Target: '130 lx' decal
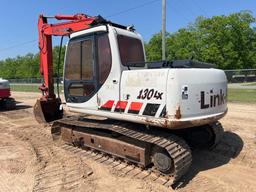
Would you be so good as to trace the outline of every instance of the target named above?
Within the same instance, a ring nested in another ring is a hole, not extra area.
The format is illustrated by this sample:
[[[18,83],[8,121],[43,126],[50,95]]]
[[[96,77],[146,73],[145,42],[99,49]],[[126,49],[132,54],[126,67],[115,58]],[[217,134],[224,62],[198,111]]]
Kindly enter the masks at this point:
[[[162,98],[163,92],[159,92],[153,89],[141,89],[139,92],[139,96],[138,94],[137,99],[147,99],[149,100],[153,98],[162,100]]]

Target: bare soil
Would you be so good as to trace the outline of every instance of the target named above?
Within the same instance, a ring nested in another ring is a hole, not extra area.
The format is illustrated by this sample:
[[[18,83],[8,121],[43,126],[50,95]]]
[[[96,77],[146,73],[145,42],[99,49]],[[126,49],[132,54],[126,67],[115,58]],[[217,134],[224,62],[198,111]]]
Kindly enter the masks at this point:
[[[18,102],[18,106],[16,110],[5,112],[0,110],[0,191],[98,191],[110,192],[115,191],[149,192],[154,191],[158,192],[173,191],[256,191],[255,183],[256,173],[256,104],[250,104],[229,103],[229,112],[221,121],[225,131],[222,141],[212,151],[204,150],[193,150],[193,163],[189,173],[176,185],[176,189],[168,188],[158,183],[151,180],[143,180],[130,175],[125,176],[109,167],[90,159],[86,159],[79,153],[69,151],[58,145],[54,144],[51,138],[49,127],[40,125],[34,120],[32,107],[39,95],[40,94],[15,92],[13,96]]]

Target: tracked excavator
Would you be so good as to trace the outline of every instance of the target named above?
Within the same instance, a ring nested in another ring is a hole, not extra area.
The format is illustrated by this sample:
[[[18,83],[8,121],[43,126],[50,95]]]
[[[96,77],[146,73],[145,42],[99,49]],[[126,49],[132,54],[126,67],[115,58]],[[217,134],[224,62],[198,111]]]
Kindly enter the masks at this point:
[[[210,64],[189,60],[146,62],[145,54],[142,37],[135,30],[133,26],[125,26],[108,21],[100,16],[91,17],[84,14],[78,14],[69,16],[61,15],[50,17],[40,15],[38,24],[40,57],[40,71],[44,78],[44,82],[40,88],[42,92],[42,98],[38,99],[34,107],[35,118],[40,123],[52,122],[51,132],[54,140],[60,140],[79,147],[83,147],[98,151],[137,165],[146,169],[152,169],[161,174],[172,177],[174,183],[187,173],[192,162],[191,148],[213,148],[220,140],[224,130],[218,120],[227,113],[227,80],[223,71],[215,68]],[[69,37],[66,49],[64,67],[64,93],[66,105],[73,115],[64,115],[61,98],[55,95],[53,78],[52,47],[52,36],[65,36]],[[50,18],[66,21],[51,24],[46,21]]]
[[[10,85],[9,81],[4,79],[0,78],[0,110],[12,110],[16,108],[16,104],[15,100],[11,97]]]

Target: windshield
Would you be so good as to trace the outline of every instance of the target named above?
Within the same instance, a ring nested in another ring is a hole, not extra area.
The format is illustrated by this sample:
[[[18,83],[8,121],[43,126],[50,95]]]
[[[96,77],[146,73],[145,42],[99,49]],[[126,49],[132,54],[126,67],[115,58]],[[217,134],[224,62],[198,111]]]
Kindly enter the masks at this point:
[[[119,49],[122,65],[126,66],[130,63],[140,63],[145,62],[144,54],[142,45],[141,40],[134,38],[122,35],[119,35],[117,36]]]

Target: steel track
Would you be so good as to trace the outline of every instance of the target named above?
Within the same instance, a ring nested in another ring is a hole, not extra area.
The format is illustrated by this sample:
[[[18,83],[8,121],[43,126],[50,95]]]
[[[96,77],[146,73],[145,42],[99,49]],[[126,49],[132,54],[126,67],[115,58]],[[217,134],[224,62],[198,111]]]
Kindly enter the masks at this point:
[[[210,125],[213,131],[214,135],[215,139],[214,137],[214,142],[212,146],[210,148],[212,149],[219,143],[223,136],[224,132],[224,130],[221,124],[221,123],[218,122]]]
[[[167,135],[162,132],[158,131],[140,131],[141,127],[137,124],[117,121],[110,120],[106,121],[100,121],[89,119],[81,119],[73,117],[59,120],[54,123],[52,127],[52,133],[54,138],[59,137],[61,133],[61,128],[70,127],[74,128],[93,129],[101,129],[108,130],[139,141],[142,142],[150,143],[154,145],[165,149],[173,160],[174,167],[174,171],[172,175],[164,175],[161,173],[154,170],[154,174],[159,176],[161,179],[159,180],[164,180],[163,184],[167,184],[170,185],[176,183],[188,170],[192,162],[192,157],[190,149],[184,140],[174,135],[167,134]],[[147,174],[151,176],[152,169],[150,170],[145,169]],[[140,172],[143,172],[143,169],[140,169]],[[104,156],[101,152],[100,156]]]

